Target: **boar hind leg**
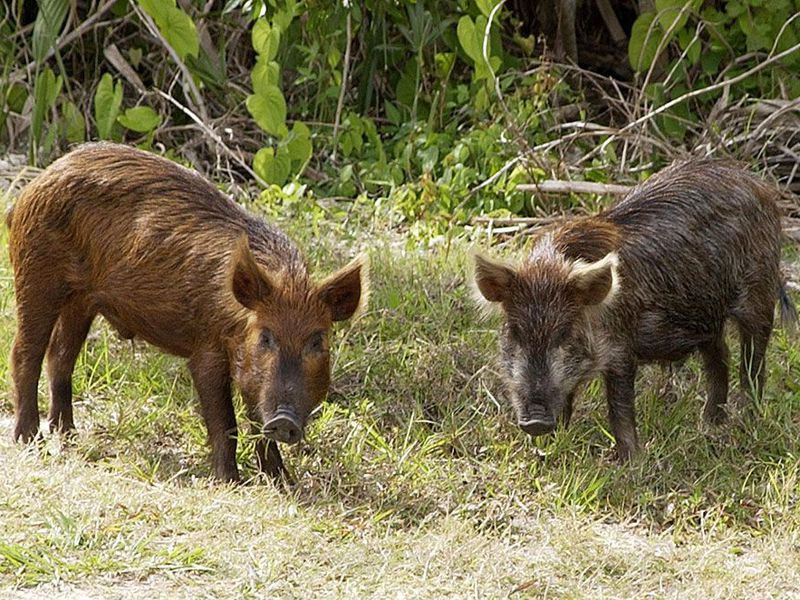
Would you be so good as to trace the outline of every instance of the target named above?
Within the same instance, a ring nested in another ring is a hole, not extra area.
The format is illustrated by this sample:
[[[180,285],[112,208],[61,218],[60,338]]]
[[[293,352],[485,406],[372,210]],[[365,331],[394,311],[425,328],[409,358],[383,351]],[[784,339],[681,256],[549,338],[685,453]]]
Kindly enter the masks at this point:
[[[13,343],[10,360],[13,388],[12,392],[16,409],[16,421],[13,435],[15,440],[30,442],[37,436],[39,425],[39,417],[37,400],[38,382],[41,372],[42,363],[54,325],[58,316],[59,306],[44,294],[38,293],[27,293],[26,289],[18,285],[17,290],[17,332]]]
[[[635,405],[635,386],[636,366],[632,362],[605,374],[605,381],[610,423],[616,441],[617,453],[620,461],[624,462],[634,456],[638,450],[638,440],[636,430]]]
[[[215,477],[223,482],[238,481],[239,477],[236,461],[237,427],[231,395],[231,381],[227,359],[224,354],[213,352],[200,352],[189,359],[189,367],[199,399],[202,414],[207,427],[212,454],[212,461]]]
[[[77,300],[70,303],[62,309],[52,334],[47,352],[47,371],[49,382],[51,405],[50,403],[49,422],[51,431],[67,432],[74,429],[72,402],[72,376],[75,363],[91,326],[94,314],[88,311],[82,301]]]
[[[707,397],[703,413],[704,420],[709,423],[720,423],[725,417],[724,406],[727,400],[728,392],[729,366],[729,357],[728,348],[724,338],[724,333],[720,333],[718,337],[710,342],[701,346],[700,351],[706,379]]]
[[[765,355],[772,327],[772,314],[759,324],[739,323],[739,329],[741,344],[740,375],[740,385],[743,392],[747,392],[755,399],[761,399],[766,372]]]

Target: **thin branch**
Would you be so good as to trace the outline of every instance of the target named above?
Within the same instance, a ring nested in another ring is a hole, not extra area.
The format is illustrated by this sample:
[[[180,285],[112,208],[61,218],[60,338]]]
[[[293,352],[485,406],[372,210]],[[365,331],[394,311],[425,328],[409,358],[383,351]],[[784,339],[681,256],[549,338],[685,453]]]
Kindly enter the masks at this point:
[[[523,225],[527,226],[534,225],[541,226],[564,221],[567,217],[560,216],[546,217],[505,217],[501,218],[483,217],[479,216],[472,219],[472,223],[477,224],[488,224],[494,226],[504,226]]]
[[[767,59],[743,73],[730,79],[725,80],[700,89],[690,91],[664,104],[621,128],[619,132],[620,134],[625,132],[652,119],[662,113],[683,102],[692,98],[706,94],[740,82],[749,77],[762,70],[769,65],[776,62],[800,49],[800,42],[784,51]],[[605,141],[602,146],[605,147],[613,140],[613,137]]]
[[[508,170],[517,164],[522,159],[519,155],[510,160],[490,177],[471,189],[468,193],[472,194],[489,185],[498,179]]]
[[[544,193],[559,193],[566,194],[570,193],[583,194],[593,194],[626,195],[631,191],[632,187],[623,185],[609,184],[585,181],[545,180],[538,183],[528,184],[519,184],[515,187],[518,191]]]

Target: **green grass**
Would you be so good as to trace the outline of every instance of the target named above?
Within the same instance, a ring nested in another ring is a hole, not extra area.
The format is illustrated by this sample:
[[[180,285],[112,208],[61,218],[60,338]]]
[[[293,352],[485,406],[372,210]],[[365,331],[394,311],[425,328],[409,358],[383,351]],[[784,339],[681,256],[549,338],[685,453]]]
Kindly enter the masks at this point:
[[[311,595],[401,597],[529,597],[752,596],[800,594],[796,574],[800,568],[800,466],[797,443],[800,438],[800,356],[795,343],[778,330],[770,347],[768,387],[762,404],[736,413],[728,425],[710,431],[701,425],[702,383],[694,360],[670,376],[656,367],[643,368],[638,384],[639,431],[645,450],[636,462],[622,467],[614,461],[601,386],[594,382],[578,400],[571,429],[532,441],[515,427],[496,365],[496,319],[482,320],[465,283],[471,241],[459,238],[431,245],[381,231],[381,219],[297,207],[278,220],[304,247],[320,275],[364,249],[372,259],[372,296],[368,312],[337,330],[333,392],[308,429],[307,442],[283,453],[298,482],[289,488],[258,479],[250,439],[242,437],[239,460],[249,485],[233,487],[210,483],[205,430],[197,413],[190,381],[183,362],[138,343],[122,342],[100,321],[95,326],[75,372],[77,439],[70,445],[50,436],[41,447],[24,447],[11,443],[12,412],[6,390],[0,414],[0,594],[28,597],[93,594],[103,597],[307,597]],[[12,281],[5,256],[0,263],[0,373],[8,381],[7,355],[14,329]],[[46,410],[43,380],[40,408]],[[519,253],[519,243],[504,250]]]

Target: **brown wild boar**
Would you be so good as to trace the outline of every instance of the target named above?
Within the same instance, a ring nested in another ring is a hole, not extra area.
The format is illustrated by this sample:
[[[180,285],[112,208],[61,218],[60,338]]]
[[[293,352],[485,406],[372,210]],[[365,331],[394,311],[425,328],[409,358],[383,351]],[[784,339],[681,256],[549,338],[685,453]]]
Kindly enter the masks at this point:
[[[600,215],[575,219],[542,235],[518,268],[475,255],[475,283],[484,300],[500,305],[504,318],[501,349],[508,387],[520,428],[534,437],[554,430],[557,416],[568,424],[577,387],[598,373],[604,377],[611,426],[622,461],[634,454],[638,446],[634,405],[634,384],[638,364],[656,361],[675,361],[699,350],[706,378],[707,398],[703,415],[707,422],[722,421],[728,393],[728,354],[723,325],[730,319],[737,325],[741,346],[740,380],[742,389],[761,396],[765,373],[765,352],[772,327],[776,302],[781,299],[782,315],[788,322],[797,316],[784,288],[779,267],[781,227],[776,190],[733,163],[710,160],[690,160],[670,166],[631,191],[621,202]]]
[[[17,331],[10,357],[16,410],[15,439],[30,442],[38,433],[37,385],[45,353],[49,383],[51,430],[73,430],[71,373],[95,315],[100,314],[125,338],[138,337],[172,354],[186,357],[210,439],[214,476],[223,481],[237,480],[235,415],[231,397],[232,382],[239,387],[251,419],[262,424],[264,436],[256,445],[260,470],[274,476],[284,470],[277,442],[300,442],[308,414],[324,399],[330,385],[329,334],[333,322],[349,319],[366,299],[366,259],[360,258],[319,283],[313,282],[301,253],[283,232],[241,208],[199,175],[158,156],[121,145],[102,143],[83,145],[52,164],[25,188],[7,218],[17,304]]]

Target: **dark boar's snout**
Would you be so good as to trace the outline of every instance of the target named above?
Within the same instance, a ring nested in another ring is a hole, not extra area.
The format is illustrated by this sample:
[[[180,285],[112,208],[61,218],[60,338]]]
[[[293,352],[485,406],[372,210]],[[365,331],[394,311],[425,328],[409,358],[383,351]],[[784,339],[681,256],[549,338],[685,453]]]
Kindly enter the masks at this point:
[[[552,432],[555,428],[556,424],[554,417],[545,406],[537,404],[532,404],[527,407],[524,415],[521,415],[518,420],[518,426],[526,433],[532,436],[537,436]]]
[[[273,440],[290,444],[295,444],[302,440],[303,436],[303,428],[295,412],[291,407],[285,406],[281,406],[274,414],[264,425],[263,430],[266,437]]]

